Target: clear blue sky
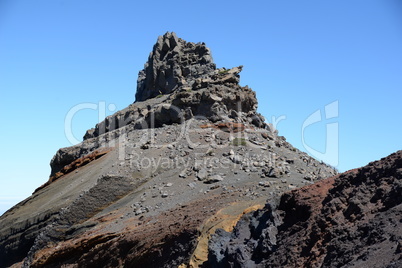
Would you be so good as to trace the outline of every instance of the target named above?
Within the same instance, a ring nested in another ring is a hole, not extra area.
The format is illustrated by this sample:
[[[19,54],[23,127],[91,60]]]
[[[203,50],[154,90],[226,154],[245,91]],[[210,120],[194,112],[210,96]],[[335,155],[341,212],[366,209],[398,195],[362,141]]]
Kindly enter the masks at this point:
[[[302,141],[317,152],[326,152],[327,123],[338,127],[339,161],[337,168],[342,171],[361,166],[401,149],[402,126],[400,122],[402,89],[402,2],[397,0],[275,1],[198,1],[58,0],[0,0],[0,93],[1,100],[0,213],[12,205],[30,195],[32,191],[46,181],[50,172],[49,162],[58,148],[71,145],[64,134],[64,119],[71,108],[80,103],[100,103],[113,104],[121,110],[134,101],[138,71],[142,68],[158,36],[168,31],[175,31],[179,37],[192,42],[204,42],[211,48],[217,67],[245,66],[241,76],[241,85],[248,85],[256,91],[259,102],[259,111],[271,122],[273,117],[286,116],[277,126],[279,133],[300,150],[307,150]],[[73,132],[78,137],[82,137],[86,130],[94,126],[98,119],[98,112],[90,109],[77,113],[73,119]],[[302,127],[311,114],[319,110],[324,119],[306,127],[302,137]],[[334,118],[325,119],[324,107],[338,100],[337,113]]]

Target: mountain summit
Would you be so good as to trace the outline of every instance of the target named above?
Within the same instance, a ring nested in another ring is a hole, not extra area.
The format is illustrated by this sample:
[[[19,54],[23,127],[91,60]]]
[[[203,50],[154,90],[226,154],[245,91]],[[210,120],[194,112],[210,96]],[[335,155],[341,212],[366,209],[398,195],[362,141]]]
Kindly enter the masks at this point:
[[[209,78],[216,68],[212,58],[211,53],[204,43],[199,43],[195,44],[178,38],[175,33],[168,33],[159,37],[155,45],[143,70],[139,74],[136,97],[136,101],[143,101],[161,94],[168,94],[182,87],[192,88],[197,78]]]
[[[211,53],[204,43],[197,43],[187,42],[177,37],[175,33],[168,33],[159,37],[145,65],[144,69],[139,72],[135,104],[108,118],[102,123],[86,133],[84,139],[92,138],[109,131],[117,129],[129,124],[134,124],[135,128],[142,129],[150,127],[158,127],[164,124],[180,123],[191,118],[204,118],[213,122],[222,121],[228,122],[251,123],[258,127],[266,127],[263,117],[256,112],[257,106],[257,99],[254,91],[247,87],[240,87],[239,82],[239,74],[242,70],[242,66],[229,69],[223,68],[217,69],[212,59]],[[151,106],[141,110],[147,100]]]
[[[205,267],[208,263],[208,244],[211,236],[219,227],[230,233],[243,214],[263,208],[266,202],[278,202],[281,194],[336,174],[334,169],[297,150],[274,130],[257,111],[256,93],[248,87],[239,86],[239,75],[243,66],[231,68],[216,68],[209,50],[204,43],[191,43],[178,38],[175,33],[166,33],[157,40],[143,70],[139,72],[135,102],[105,119],[87,132],[80,144],[58,150],[52,159],[50,178],[29,197],[0,216],[0,267]]]

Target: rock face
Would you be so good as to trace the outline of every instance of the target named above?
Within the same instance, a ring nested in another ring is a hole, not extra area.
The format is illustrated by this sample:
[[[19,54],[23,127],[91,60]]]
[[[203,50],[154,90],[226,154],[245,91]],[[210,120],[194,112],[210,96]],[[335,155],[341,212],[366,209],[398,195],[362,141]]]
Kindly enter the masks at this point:
[[[160,36],[155,44],[147,62],[143,70],[139,74],[137,85],[136,101],[143,101],[164,94],[168,94],[184,86],[192,87],[197,78],[208,78],[209,74],[217,68],[213,62],[209,48],[203,43],[194,44],[183,40],[177,37],[175,33],[167,33],[163,36]]]
[[[209,263],[211,267],[402,267],[402,150],[387,157],[359,169],[350,171],[345,173],[290,192],[283,195],[278,206],[268,204],[265,208],[243,217],[238,223],[233,232],[229,233],[221,230],[215,234],[210,242]]]
[[[168,33],[159,38],[144,69],[139,75],[136,102],[108,117],[86,133],[82,143],[58,150],[51,162],[52,171],[50,179],[30,196],[0,217],[0,267],[129,267],[199,267],[208,262],[208,240],[218,227],[230,232],[242,215],[262,207],[267,199],[274,200],[284,192],[336,174],[334,169],[297,150],[282,137],[256,112],[257,104],[255,92],[239,85],[239,74],[242,67],[216,69],[206,45],[187,42],[176,37],[175,33]],[[271,248],[275,248],[275,228],[269,232]],[[276,222],[277,217],[273,215],[271,221]]]

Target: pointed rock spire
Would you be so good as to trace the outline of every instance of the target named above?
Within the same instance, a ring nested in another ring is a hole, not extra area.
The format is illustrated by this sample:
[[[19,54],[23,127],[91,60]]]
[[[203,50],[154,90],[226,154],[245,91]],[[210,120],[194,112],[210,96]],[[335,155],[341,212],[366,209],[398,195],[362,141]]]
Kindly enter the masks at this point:
[[[204,77],[214,71],[216,67],[211,56],[209,48],[203,43],[196,43],[187,42],[177,37],[174,32],[169,32],[159,37],[150,54],[147,62],[144,67],[144,69],[140,71],[137,84],[136,101],[143,101],[164,94],[169,94],[185,84],[193,84],[196,78]]]

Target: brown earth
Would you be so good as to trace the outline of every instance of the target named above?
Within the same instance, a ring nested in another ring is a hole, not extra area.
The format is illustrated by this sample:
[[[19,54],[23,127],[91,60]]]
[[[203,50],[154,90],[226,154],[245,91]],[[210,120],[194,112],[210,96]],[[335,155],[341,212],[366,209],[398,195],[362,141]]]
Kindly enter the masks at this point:
[[[108,148],[110,149],[99,149],[75,160],[69,164],[64,166],[61,170],[54,175],[50,177],[48,181],[44,184],[36,189],[34,192],[35,193],[40,190],[46,187],[63,176],[79,168],[84,166],[97,159],[103,156],[112,150],[112,148]]]

